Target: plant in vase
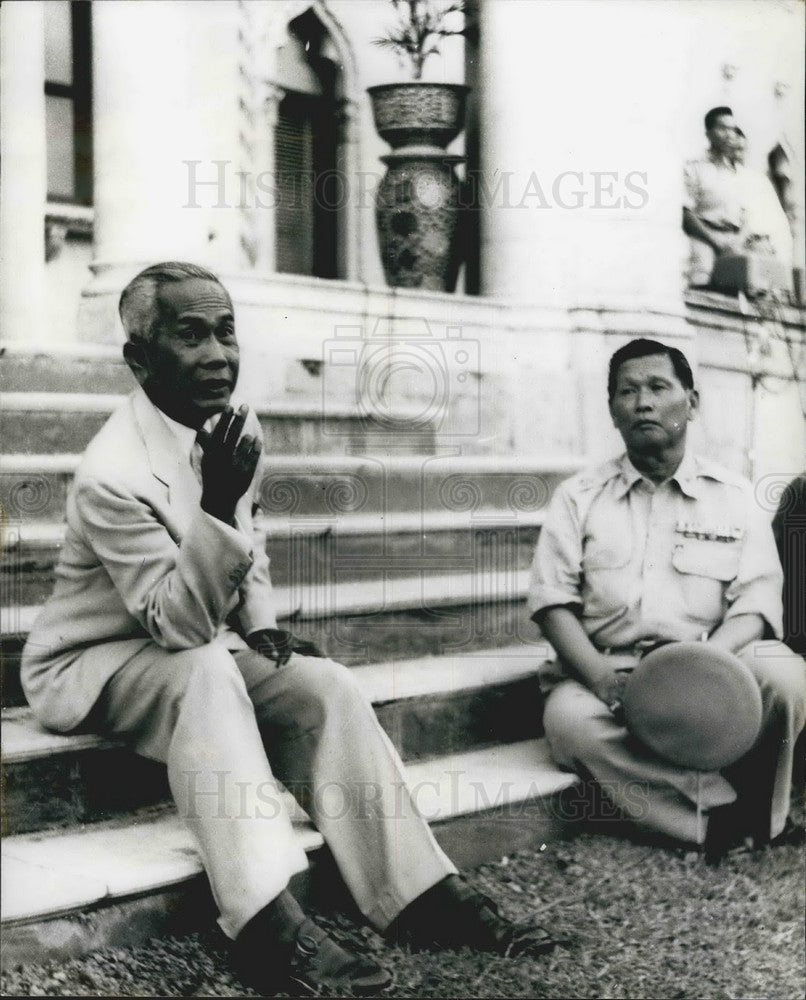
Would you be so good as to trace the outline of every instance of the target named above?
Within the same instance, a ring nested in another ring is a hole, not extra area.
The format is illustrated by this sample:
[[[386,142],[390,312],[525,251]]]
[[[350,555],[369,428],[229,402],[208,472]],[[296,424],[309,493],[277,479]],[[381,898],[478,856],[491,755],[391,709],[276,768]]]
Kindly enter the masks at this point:
[[[397,21],[385,35],[374,40],[374,44],[394,51],[402,63],[410,61],[412,81],[421,80],[424,63],[429,56],[440,52],[440,40],[447,37],[466,34],[466,27],[450,26],[454,15],[465,15],[465,2],[459,0],[438,6],[429,0],[389,0],[399,16]]]
[[[390,0],[399,18],[384,37],[376,39],[376,45],[393,51],[411,66],[413,82],[380,85],[368,88],[378,134],[392,146],[393,151],[380,159],[389,167],[378,189],[376,216],[382,260],[388,285],[450,291],[454,290],[459,264],[460,183],[453,169],[464,157],[448,154],[445,148],[463,129],[466,96],[469,88],[461,84],[433,83],[421,81],[423,66],[429,56],[439,54],[441,41],[448,37],[467,34],[463,0],[439,4],[427,0]]]

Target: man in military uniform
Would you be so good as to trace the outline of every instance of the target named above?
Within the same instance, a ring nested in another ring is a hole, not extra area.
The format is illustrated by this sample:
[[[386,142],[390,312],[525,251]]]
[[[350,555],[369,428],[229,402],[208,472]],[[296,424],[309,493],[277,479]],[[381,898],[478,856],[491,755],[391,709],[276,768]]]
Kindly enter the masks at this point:
[[[781,643],[781,571],[769,523],[756,506],[749,482],[691,453],[686,443],[688,424],[698,410],[698,396],[687,360],[679,350],[641,338],[617,350],[610,361],[608,388],[610,414],[624,441],[627,454],[567,480],[556,491],[535,552],[530,593],[530,613],[559,655],[545,709],[545,729],[555,759],[562,765],[593,778],[623,814],[651,829],[684,841],[702,843],[716,856],[733,836],[752,835],[760,844],[781,834],[787,821],[794,742],[804,722],[804,662]],[[703,640],[739,655],[757,679],[764,709],[761,736],[748,754],[724,772],[694,772],[666,762],[644,749],[631,737],[611,708],[618,702],[626,676],[646,648],[662,641]]]
[[[689,284],[696,287],[709,285],[715,260],[722,253],[739,251],[741,246],[740,234],[745,220],[742,191],[736,159],[736,126],[731,108],[724,106],[711,109],[706,115],[704,125],[710,148],[703,157],[686,163],[684,173],[685,198],[683,208],[683,229],[690,238]]]
[[[744,165],[746,138],[734,119],[731,107],[721,106],[710,110],[703,121],[710,148],[702,158],[690,161],[685,165],[684,176],[685,193],[682,224],[685,232],[690,238],[689,284],[694,287],[706,287],[710,284],[716,259],[723,254],[755,252],[774,257],[781,265],[779,270],[787,282],[792,253],[791,236],[787,220],[767,175]]]

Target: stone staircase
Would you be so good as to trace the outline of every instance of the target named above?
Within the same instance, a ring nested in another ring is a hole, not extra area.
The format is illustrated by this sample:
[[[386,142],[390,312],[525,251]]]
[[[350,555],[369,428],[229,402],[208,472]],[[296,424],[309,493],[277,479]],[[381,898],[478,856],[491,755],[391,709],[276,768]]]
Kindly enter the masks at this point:
[[[326,406],[327,419],[310,396],[259,410],[270,458],[262,493],[281,622],[354,669],[404,760],[417,803],[458,865],[470,865],[559,835],[569,828],[561,806],[576,780],[551,764],[541,732],[536,667],[549,652],[526,619],[523,602],[530,560],[546,501],[557,483],[580,465],[578,458],[498,458],[454,454],[427,432],[413,441],[371,421],[358,408]],[[93,736],[58,736],[42,730],[30,715],[19,685],[19,654],[36,611],[50,591],[62,535],[66,491],[83,448],[131,384],[129,373],[111,351],[100,347],[57,357],[9,349],[0,357],[2,448],[0,487],[4,535],[0,579],[3,721],[3,931],[5,964],[70,955],[112,943],[133,943],[213,919],[211,902],[194,848],[169,802],[164,769],[132,754],[120,744]],[[333,881],[322,839],[289,796],[297,831],[313,863],[296,890],[308,894]],[[405,409],[394,417],[405,427]]]

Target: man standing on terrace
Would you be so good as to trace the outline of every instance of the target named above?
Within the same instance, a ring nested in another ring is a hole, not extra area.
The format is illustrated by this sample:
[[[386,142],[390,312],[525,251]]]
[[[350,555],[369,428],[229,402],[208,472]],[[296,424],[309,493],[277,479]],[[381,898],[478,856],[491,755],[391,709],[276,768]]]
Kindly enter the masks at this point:
[[[791,235],[786,217],[770,181],[765,175],[744,165],[746,137],[735,121],[731,107],[721,106],[710,109],[704,119],[709,148],[704,157],[687,163],[684,172],[685,198],[683,206],[682,228],[690,238],[689,283],[692,287],[706,287],[710,284],[716,259],[724,254],[754,252],[776,258],[782,274],[788,275],[791,264]]]

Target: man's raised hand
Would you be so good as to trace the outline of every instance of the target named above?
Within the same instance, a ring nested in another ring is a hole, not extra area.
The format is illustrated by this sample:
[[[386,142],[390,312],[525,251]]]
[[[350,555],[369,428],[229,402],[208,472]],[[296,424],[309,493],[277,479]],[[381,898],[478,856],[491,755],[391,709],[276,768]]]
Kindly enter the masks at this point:
[[[258,435],[241,434],[249,412],[247,405],[242,405],[236,414],[230,405],[225,408],[211,434],[201,430],[197,436],[203,452],[201,464],[202,489],[201,508],[209,514],[227,523],[233,522],[236,504],[249,486],[256,470],[262,448],[262,438]]]

